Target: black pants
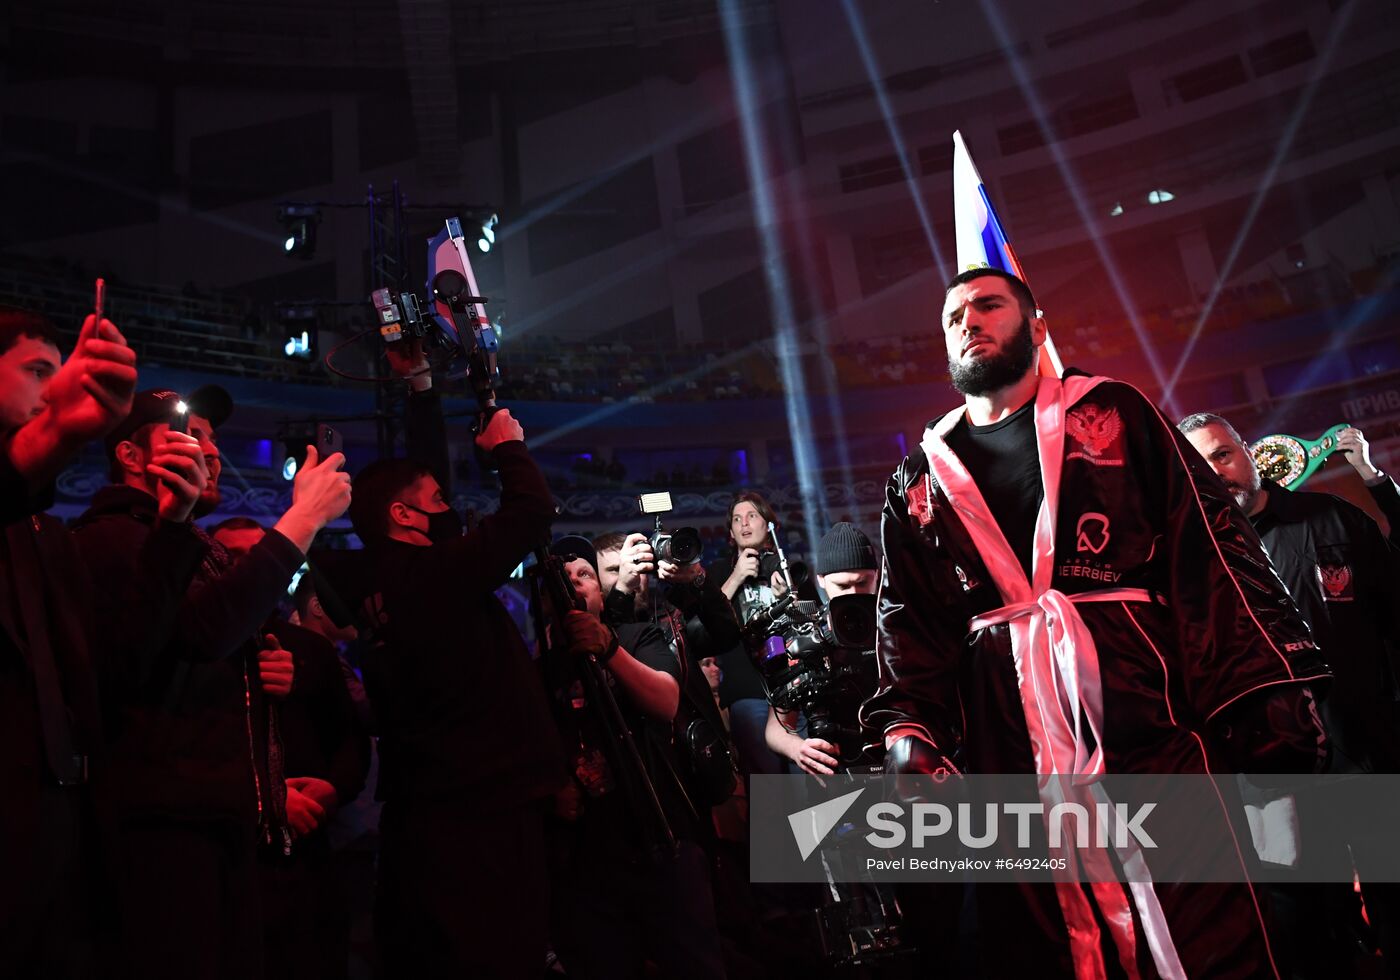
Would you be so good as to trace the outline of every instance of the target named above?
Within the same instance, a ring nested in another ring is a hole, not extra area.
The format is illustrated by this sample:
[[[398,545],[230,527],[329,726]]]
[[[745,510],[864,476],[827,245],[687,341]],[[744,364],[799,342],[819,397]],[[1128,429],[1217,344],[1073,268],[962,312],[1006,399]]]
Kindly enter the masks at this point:
[[[675,858],[662,864],[609,860],[595,850],[576,851],[557,877],[555,910],[553,916],[555,945],[569,980],[629,980],[642,977],[645,963],[650,959],[667,980],[722,980],[725,974],[706,854],[694,841],[682,840]]]
[[[541,804],[483,814],[480,804],[389,802],[384,808],[380,824],[381,846],[375,917],[380,949],[380,975],[387,980],[403,978],[470,977],[535,980],[543,971],[547,950],[548,880]]]
[[[0,977],[42,977],[57,980],[83,980],[96,975],[93,903],[98,879],[93,830],[85,789],[45,786],[40,790],[38,812],[33,837],[0,841],[0,955]]]
[[[349,922],[347,905],[324,831],[295,841],[291,857],[264,851],[259,853],[259,873],[262,908],[266,980],[342,980],[347,976],[349,957]]]
[[[120,885],[123,954],[131,977],[148,980],[255,980],[262,977],[263,956],[260,905],[253,830],[222,821],[203,822],[152,819],[124,822],[120,829],[121,854]]]

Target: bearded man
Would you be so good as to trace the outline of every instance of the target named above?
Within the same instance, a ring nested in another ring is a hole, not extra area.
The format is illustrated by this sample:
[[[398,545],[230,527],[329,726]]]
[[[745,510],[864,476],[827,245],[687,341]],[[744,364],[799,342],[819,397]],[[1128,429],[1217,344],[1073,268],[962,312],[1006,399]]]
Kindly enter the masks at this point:
[[[952,382],[965,404],[929,426],[919,452],[906,459],[889,482],[882,521],[883,558],[878,633],[880,685],[861,713],[866,725],[884,733],[889,773],[1027,773],[1071,775],[1078,784],[1121,773],[1312,772],[1324,765],[1326,745],[1309,686],[1327,678],[1309,634],[1274,574],[1252,528],[1208,467],[1145,396],[1125,383],[1073,373],[1063,378],[1040,378],[1034,368],[1047,328],[1025,283],[999,270],[977,269],[955,276],[945,291],[943,328]],[[1275,976],[1260,903],[1251,885],[1170,883],[1084,886],[1072,879],[977,888],[983,968],[987,975],[1140,976]],[[1230,860],[1243,860],[1233,842],[1244,815],[1222,796],[1218,813],[1202,813],[1200,838]]]

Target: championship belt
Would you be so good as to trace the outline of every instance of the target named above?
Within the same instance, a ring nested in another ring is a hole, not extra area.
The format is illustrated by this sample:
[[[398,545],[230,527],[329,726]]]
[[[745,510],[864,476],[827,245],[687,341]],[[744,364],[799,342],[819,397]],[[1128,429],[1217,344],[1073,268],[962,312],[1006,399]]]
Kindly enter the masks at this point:
[[[1347,422],[1330,427],[1314,442],[1284,433],[1265,436],[1253,444],[1251,451],[1260,475],[1289,490],[1294,490],[1314,474],[1337,447],[1339,433],[1348,427]]]

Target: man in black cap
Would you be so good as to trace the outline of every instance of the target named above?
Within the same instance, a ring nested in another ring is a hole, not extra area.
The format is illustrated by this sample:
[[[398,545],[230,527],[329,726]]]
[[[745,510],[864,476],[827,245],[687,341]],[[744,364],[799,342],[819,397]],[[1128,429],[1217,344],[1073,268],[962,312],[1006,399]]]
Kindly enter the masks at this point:
[[[280,748],[266,709],[259,629],[283,595],[318,531],[349,506],[350,482],[339,453],[321,461],[310,446],[307,461],[295,477],[290,508],[242,559],[233,564],[224,548],[203,534],[208,551],[180,607],[173,636],[145,670],[127,673],[114,693],[108,818],[118,851],[115,871],[121,904],[123,953],[132,971],[140,977],[258,977],[261,973],[261,935],[254,854],[257,840],[280,839],[285,832],[285,801],[279,791]],[[158,503],[147,463],[174,423],[181,422],[199,443],[210,477],[194,514],[208,513],[218,504],[220,463],[215,431],[233,408],[226,391],[208,385],[185,399],[166,389],[138,393],[129,416],[106,440],[115,485],[104,488],[75,525],[75,540],[99,581],[122,581],[132,575],[131,560],[151,533]],[[119,603],[101,592],[98,605]],[[281,653],[262,662],[290,659]]]
[[[819,544],[815,569],[818,583],[828,599],[852,594],[875,595],[878,583],[878,567],[873,546],[867,536],[856,526],[848,522],[839,522],[830,529]],[[842,756],[852,760],[860,752],[860,745],[838,745],[821,738],[807,737],[794,711],[779,713],[770,707],[765,737],[769,748],[789,760],[804,773],[829,775],[842,765]],[[874,692],[876,684],[874,659],[867,660],[868,674],[860,692],[862,698]],[[854,702],[850,722],[854,723],[858,702]]]
[[[71,357],[62,363],[54,325],[34,312],[0,309],[0,631],[0,795],[0,977],[78,977],[97,976],[94,937],[99,921],[100,863],[89,776],[102,773],[102,722],[98,699],[105,680],[157,647],[198,561],[202,545],[184,523],[206,478],[202,459],[189,437],[172,437],[151,457],[152,472],[160,477],[155,528],[133,561],[134,576],[101,584],[103,591],[126,596],[121,619],[97,620],[93,614],[94,585],[62,523],[43,512],[51,495],[51,481],[85,443],[118,424],[129,408],[136,377],[135,356],[113,324],[88,317]]]
[[[563,559],[571,584],[584,609],[567,611],[561,622],[567,635],[543,666],[571,755],[572,781],[558,800],[556,830],[559,859],[552,878],[555,891],[552,936],[568,976],[590,980],[641,975],[649,958],[666,977],[708,980],[725,976],[706,855],[699,843],[707,825],[680,780],[670,728],[680,701],[681,664],[662,630],[648,622],[622,624],[615,632],[600,620],[605,602],[599,581],[597,553],[587,539],[572,535],[555,542],[551,552]],[[653,803],[640,774],[628,765],[627,753],[610,751],[612,741],[602,705],[590,702],[579,659],[594,657],[600,664],[656,796]]]

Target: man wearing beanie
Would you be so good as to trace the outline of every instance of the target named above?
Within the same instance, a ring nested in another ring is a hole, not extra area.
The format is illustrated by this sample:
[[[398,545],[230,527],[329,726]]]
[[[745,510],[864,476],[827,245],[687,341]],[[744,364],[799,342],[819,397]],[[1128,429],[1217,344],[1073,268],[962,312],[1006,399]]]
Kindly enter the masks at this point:
[[[818,547],[816,561],[817,582],[828,599],[851,594],[873,595],[877,592],[878,567],[873,546],[867,536],[851,522],[838,522],[824,535]],[[842,756],[852,760],[860,750],[860,745],[839,746],[820,738],[805,737],[799,729],[796,711],[779,713],[770,706],[765,738],[769,748],[790,761],[797,769],[810,774],[831,775],[842,763]],[[869,664],[868,684],[862,684],[861,697],[873,693],[875,686],[873,659]]]
[[[849,522],[838,522],[824,536],[819,544],[815,569],[819,583],[828,597],[849,593],[872,594],[876,592],[878,564],[872,542],[860,528]]]

